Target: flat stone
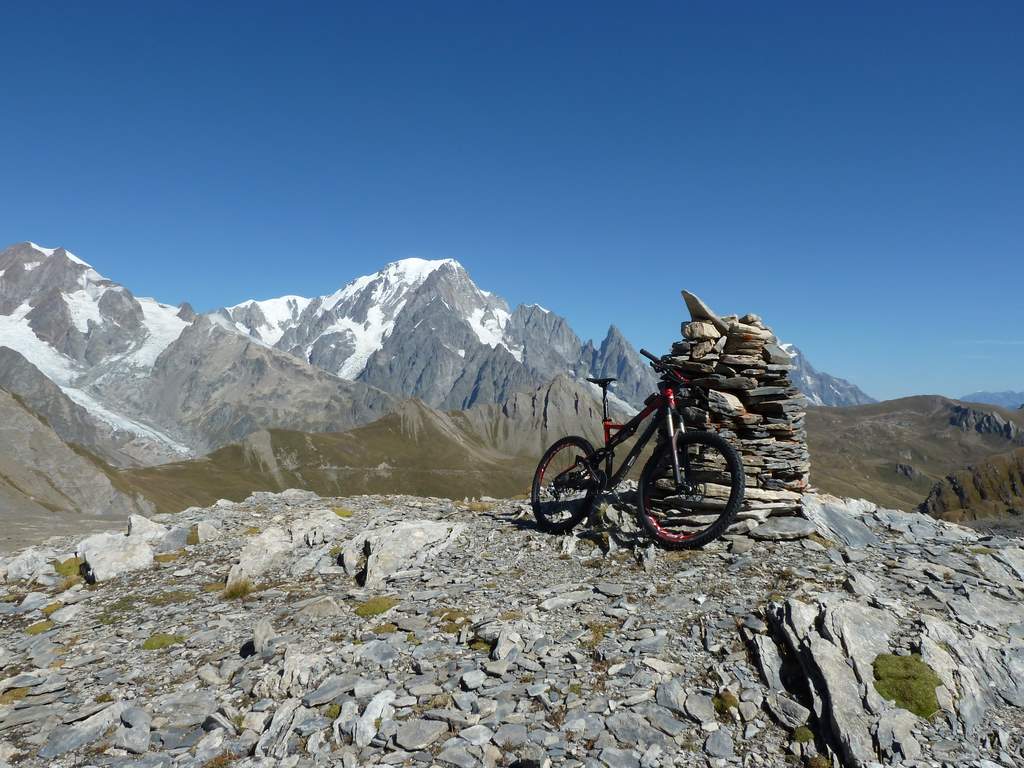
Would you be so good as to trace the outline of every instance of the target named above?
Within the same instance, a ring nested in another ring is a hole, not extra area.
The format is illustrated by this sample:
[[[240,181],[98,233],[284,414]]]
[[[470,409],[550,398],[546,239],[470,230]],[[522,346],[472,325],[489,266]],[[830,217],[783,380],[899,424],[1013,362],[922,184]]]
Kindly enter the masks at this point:
[[[707,754],[712,757],[726,759],[733,757],[735,755],[733,740],[731,735],[727,728],[721,728],[711,733],[705,742],[704,749]]]
[[[405,722],[399,728],[395,736],[396,743],[404,749],[413,751],[423,749],[431,744],[449,731],[445,723],[434,720],[424,720],[418,719]]]
[[[750,535],[757,539],[775,541],[795,540],[808,537],[817,531],[816,526],[809,520],[797,517],[772,517],[753,530]]]
[[[526,727],[520,724],[503,724],[493,736],[494,743],[503,748],[508,748],[518,746],[523,744],[527,741],[528,733]]]
[[[715,711],[713,702],[711,697],[704,694],[693,693],[686,697],[684,707],[685,713],[697,722],[701,724],[710,723],[715,721]]]

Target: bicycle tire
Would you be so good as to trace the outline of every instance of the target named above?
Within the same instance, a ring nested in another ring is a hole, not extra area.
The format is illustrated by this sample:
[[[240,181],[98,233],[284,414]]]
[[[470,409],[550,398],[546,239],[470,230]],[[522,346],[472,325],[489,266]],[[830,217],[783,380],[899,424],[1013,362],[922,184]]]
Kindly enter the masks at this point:
[[[543,497],[545,475],[555,457],[562,451],[575,449],[582,452],[589,461],[593,459],[595,451],[590,442],[579,436],[566,436],[553,443],[545,452],[535,471],[531,491],[531,505],[539,528],[547,533],[564,534],[570,531],[589,514],[600,488],[600,483],[596,477],[584,496],[569,511],[569,518],[557,521],[550,520],[545,504],[552,503]]]
[[[729,496],[717,518],[701,531],[691,534],[672,534],[659,524],[652,512],[658,475],[665,472],[671,464],[669,445],[665,443],[658,448],[645,465],[638,484],[637,514],[640,524],[650,537],[662,547],[668,549],[698,549],[720,537],[733,522],[742,504],[745,490],[745,477],[741,458],[733,446],[722,437],[712,432],[695,431],[681,434],[677,439],[677,449],[680,456],[691,449],[703,446],[712,448],[720,453],[729,472]]]

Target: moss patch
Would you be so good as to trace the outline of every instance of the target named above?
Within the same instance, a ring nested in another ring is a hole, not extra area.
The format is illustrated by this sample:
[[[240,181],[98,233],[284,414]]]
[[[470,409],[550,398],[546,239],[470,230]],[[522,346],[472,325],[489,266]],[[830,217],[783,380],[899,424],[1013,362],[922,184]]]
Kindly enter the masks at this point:
[[[9,689],[2,694],[0,694],[0,705],[5,705],[24,699],[30,689],[26,687],[18,687]]]
[[[154,633],[142,645],[143,650],[151,651],[164,649],[176,645],[184,643],[184,637],[180,635],[175,635],[163,633]]]
[[[391,623],[385,623],[373,628],[371,631],[376,634],[391,634],[397,632],[398,628],[395,624]]]
[[[54,602],[42,608],[41,611],[44,616],[48,617],[64,606],[61,602]]]
[[[186,546],[194,546],[200,543],[198,528],[198,525],[193,525],[189,530],[186,539]]]
[[[243,535],[252,536],[259,535],[261,532],[260,528],[253,526],[249,526],[243,530]]]
[[[346,519],[351,518],[355,515],[354,511],[345,507],[334,507],[333,510],[334,514],[340,518]]]
[[[66,578],[72,577],[80,575],[80,569],[84,562],[81,558],[76,557],[72,557],[62,561],[53,560],[52,564],[57,574]]]
[[[360,604],[355,610],[355,614],[362,618],[367,618],[379,615],[385,613],[398,604],[399,600],[393,597],[380,596],[372,598]]]
[[[47,619],[33,624],[26,628],[26,633],[33,636],[41,634],[50,630],[56,625],[53,622]]]
[[[327,718],[333,721],[340,715],[341,707],[339,703],[331,703],[326,706],[323,711],[323,715]]]
[[[164,564],[173,562],[182,556],[183,550],[173,552],[161,553],[154,556],[154,560],[159,563]]]
[[[939,709],[936,693],[936,688],[943,684],[932,668],[925,663],[918,654],[903,656],[883,654],[877,657],[873,664],[876,691],[884,698],[893,702],[898,706],[926,719],[935,714]]]
[[[721,715],[727,714],[729,710],[738,706],[739,702],[736,696],[731,691],[723,691],[711,699],[716,712]]]
[[[799,726],[794,731],[792,737],[795,742],[803,744],[804,743],[808,743],[812,741],[814,737],[813,732],[806,726]]]

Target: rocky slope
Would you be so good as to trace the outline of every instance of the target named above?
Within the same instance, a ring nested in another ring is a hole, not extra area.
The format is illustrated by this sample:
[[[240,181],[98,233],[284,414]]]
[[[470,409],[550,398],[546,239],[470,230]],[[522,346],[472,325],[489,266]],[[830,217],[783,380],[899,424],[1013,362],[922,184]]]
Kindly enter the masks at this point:
[[[1024,516],[1024,448],[999,454],[949,474],[936,484],[920,507],[921,511],[950,521],[1008,518],[1020,521]]]
[[[790,354],[794,367],[792,374],[794,385],[798,387],[812,405],[837,407],[870,404],[878,401],[866,394],[855,385],[848,381],[817,370],[809,363],[803,353],[792,344],[782,344],[783,348]]]
[[[0,761],[27,766],[221,766],[404,765],[715,766],[1016,765],[1022,756],[1024,551],[1018,541],[978,534],[919,515],[877,509],[868,503],[809,497],[807,519],[780,529],[776,521],[683,557],[646,547],[629,532],[629,517],[610,505],[604,517],[623,526],[564,538],[538,534],[521,502],[466,503],[415,497],[322,498],[290,490],[149,521],[134,517],[128,533],[58,540],[0,561],[6,580],[0,611],[0,643],[7,675],[0,682]],[[76,569],[96,580],[94,585],[78,584]]]
[[[6,542],[21,541],[28,535],[40,536],[76,522],[81,515],[104,515],[108,518],[125,518],[129,513],[150,510],[150,505],[118,490],[108,477],[108,469],[86,454],[77,452],[70,447],[18,397],[0,388],[0,504],[4,525],[3,538]]]
[[[127,466],[157,463],[165,458],[165,452],[150,440],[131,431],[119,428],[99,418],[84,407],[67,396],[61,388],[47,377],[20,353],[6,347],[0,347],[0,387],[20,397],[35,414],[47,422],[62,440],[85,447],[114,466]]]

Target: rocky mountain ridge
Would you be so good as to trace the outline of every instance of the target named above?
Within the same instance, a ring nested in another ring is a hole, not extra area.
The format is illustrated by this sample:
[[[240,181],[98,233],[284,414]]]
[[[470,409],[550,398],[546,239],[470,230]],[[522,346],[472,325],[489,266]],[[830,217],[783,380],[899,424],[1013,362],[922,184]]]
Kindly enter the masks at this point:
[[[1004,519],[1013,524],[1019,524],[1024,518],[1024,448],[994,455],[950,474],[935,484],[919,510],[939,518],[958,522],[964,520],[989,520],[994,521]]]
[[[790,355],[794,369],[791,375],[794,383],[807,398],[811,405],[835,407],[842,407],[869,404],[878,401],[863,392],[860,388],[848,381],[817,370],[809,363],[800,349],[789,343],[780,345]]]
[[[558,538],[536,532],[521,501],[486,500],[468,504],[430,498],[366,496],[328,499],[290,490],[155,518],[134,517],[124,532],[55,540],[1,559],[0,646],[9,675],[0,681],[0,762],[30,766],[310,766],[323,765],[554,766],[756,766],[1016,765],[1022,756],[1024,551],[1021,542],[862,502],[807,496],[805,515],[782,527],[776,519],[683,557],[644,546],[612,496],[603,510],[610,527]]]
[[[410,258],[389,264],[382,271],[357,278],[333,294],[310,299],[293,296],[244,303],[220,310],[238,329],[340,377],[362,381],[401,397],[417,397],[435,408],[456,409],[506,400],[513,392],[532,389],[565,372],[582,380],[589,376],[615,375],[619,380],[614,391],[635,408],[653,390],[655,378],[635,350],[613,325],[601,345],[579,340],[565,319],[538,305],[520,305],[513,310],[497,295],[479,288],[458,261]]]

